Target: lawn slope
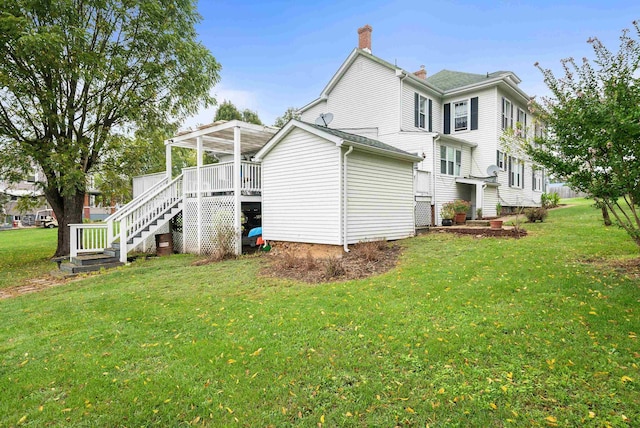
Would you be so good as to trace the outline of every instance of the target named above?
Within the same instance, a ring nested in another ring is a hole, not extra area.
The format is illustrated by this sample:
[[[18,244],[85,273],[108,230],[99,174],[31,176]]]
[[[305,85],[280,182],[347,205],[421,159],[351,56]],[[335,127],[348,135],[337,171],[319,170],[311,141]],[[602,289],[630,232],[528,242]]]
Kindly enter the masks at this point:
[[[638,278],[591,261],[638,257],[638,250],[620,229],[602,227],[596,210],[582,204],[552,211],[544,224],[526,225],[529,235],[521,240],[464,237],[435,233],[404,241],[405,251],[397,268],[381,276],[357,281],[315,285],[257,277],[263,258],[254,257],[197,267],[189,266],[194,257],[182,255],[136,262],[129,267],[31,295],[0,301],[0,391],[0,425],[129,426],[344,426],[348,427],[409,425],[424,426],[632,426],[640,423],[639,320]]]

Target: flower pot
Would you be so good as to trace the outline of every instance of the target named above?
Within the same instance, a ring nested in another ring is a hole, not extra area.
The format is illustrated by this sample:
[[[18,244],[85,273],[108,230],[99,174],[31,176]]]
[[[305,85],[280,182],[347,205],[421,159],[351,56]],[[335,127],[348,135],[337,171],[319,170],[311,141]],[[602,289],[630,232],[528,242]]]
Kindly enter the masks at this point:
[[[452,226],[453,222],[453,220],[451,219],[442,219],[442,226]]]
[[[466,220],[466,213],[456,213],[455,216],[455,220],[456,224],[465,224]]]
[[[503,221],[501,220],[490,220],[490,228],[493,229],[502,229],[503,225]]]

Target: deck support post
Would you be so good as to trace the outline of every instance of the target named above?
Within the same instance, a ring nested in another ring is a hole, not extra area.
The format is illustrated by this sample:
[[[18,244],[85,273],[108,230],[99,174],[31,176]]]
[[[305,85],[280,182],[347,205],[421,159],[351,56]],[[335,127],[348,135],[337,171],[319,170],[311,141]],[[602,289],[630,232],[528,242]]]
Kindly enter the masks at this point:
[[[196,173],[197,185],[197,246],[198,254],[201,255],[202,253],[202,185],[202,174],[203,152],[203,144],[202,137],[198,135],[197,140],[197,163],[196,167],[197,169]]]
[[[234,127],[234,161],[233,170],[234,178],[233,182],[234,186],[234,228],[236,240],[236,247],[235,251],[237,255],[242,254],[241,205],[241,179],[242,181],[241,172],[241,130],[239,126]]]
[[[165,153],[166,171],[166,175],[169,183],[172,179],[172,160],[171,145],[166,143],[165,148]]]

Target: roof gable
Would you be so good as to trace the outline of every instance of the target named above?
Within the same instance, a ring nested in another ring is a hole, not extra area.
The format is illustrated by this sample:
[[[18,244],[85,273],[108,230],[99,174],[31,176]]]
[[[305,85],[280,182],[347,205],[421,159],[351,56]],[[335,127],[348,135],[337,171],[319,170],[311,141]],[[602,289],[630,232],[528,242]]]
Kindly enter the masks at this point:
[[[400,159],[412,162],[419,162],[424,160],[420,157],[409,153],[380,141],[354,134],[348,133],[343,131],[292,119],[256,154],[255,159],[260,161],[288,134],[295,128],[299,128],[325,139],[336,144],[336,146],[346,145],[355,147],[384,156]]]
[[[426,78],[426,80],[443,91],[447,91],[458,88],[483,83],[491,79],[513,74],[511,71],[500,71],[484,74],[479,74],[462,72],[447,70],[446,69]]]

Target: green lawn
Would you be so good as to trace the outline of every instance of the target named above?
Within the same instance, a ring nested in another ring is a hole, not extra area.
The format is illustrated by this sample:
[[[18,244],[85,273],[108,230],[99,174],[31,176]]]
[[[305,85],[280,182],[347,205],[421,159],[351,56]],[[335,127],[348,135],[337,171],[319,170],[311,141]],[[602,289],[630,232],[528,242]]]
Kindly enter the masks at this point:
[[[0,289],[16,285],[21,285],[25,279],[43,276],[56,267],[54,263],[50,261],[56,250],[57,234],[57,229],[40,229],[20,229],[0,231]]]
[[[131,266],[39,293],[0,301],[0,391],[0,426],[180,426],[386,426],[638,426],[640,422],[640,331],[639,278],[583,260],[637,258],[639,250],[620,229],[601,227],[598,212],[581,202],[578,206],[552,211],[545,223],[525,225],[530,236],[519,240],[464,237],[435,233],[404,241],[406,250],[397,268],[381,276],[357,281],[315,285],[256,277],[264,258],[252,257],[199,267],[189,266],[195,258],[183,255],[138,261]]]

